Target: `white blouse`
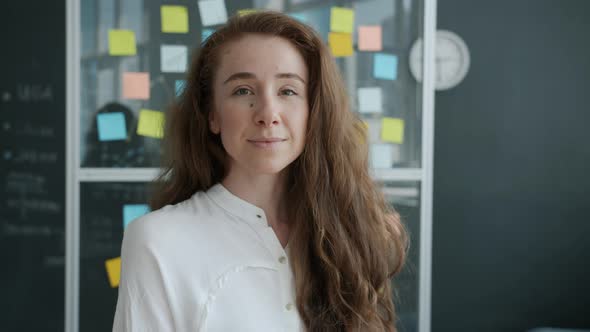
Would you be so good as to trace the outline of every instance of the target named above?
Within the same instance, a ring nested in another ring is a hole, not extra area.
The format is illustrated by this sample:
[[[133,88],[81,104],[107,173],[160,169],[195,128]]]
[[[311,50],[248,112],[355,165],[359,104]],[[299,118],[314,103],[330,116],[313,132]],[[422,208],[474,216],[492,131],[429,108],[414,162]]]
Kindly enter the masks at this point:
[[[118,299],[112,331],[304,331],[304,326],[295,306],[295,286],[287,252],[283,248],[272,228],[268,225],[264,211],[234,195],[219,183],[204,192],[197,192],[190,198],[175,205],[169,205],[133,221],[125,230],[122,247],[122,267]]]

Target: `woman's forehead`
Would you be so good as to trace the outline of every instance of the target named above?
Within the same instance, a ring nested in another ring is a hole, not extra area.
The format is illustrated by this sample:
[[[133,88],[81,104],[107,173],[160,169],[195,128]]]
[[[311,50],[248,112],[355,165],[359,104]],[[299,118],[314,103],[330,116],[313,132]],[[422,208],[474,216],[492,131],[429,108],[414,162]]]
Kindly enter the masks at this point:
[[[307,81],[308,68],[302,56],[296,46],[291,42],[284,38],[276,36],[260,34],[248,34],[238,39],[230,41],[220,49],[220,55],[218,73],[222,76],[226,76],[231,75],[237,72],[248,72],[253,73],[258,76],[263,75],[274,75],[278,73],[295,73]]]

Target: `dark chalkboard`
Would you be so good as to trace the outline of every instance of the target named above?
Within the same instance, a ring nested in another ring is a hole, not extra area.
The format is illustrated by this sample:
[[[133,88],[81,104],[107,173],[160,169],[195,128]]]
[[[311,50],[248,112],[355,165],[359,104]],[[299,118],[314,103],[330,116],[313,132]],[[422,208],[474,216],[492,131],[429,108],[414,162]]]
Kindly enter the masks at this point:
[[[2,3],[0,26],[1,53],[0,70],[0,255],[2,262],[0,281],[2,292],[0,299],[0,331],[64,331],[64,318],[65,190],[65,2],[45,1],[30,2],[12,1]]]
[[[438,1],[438,28],[451,30],[462,36],[470,48],[472,59],[471,68],[464,82],[455,88],[437,94],[434,169],[432,312],[432,331],[491,331],[522,332],[540,326],[590,329],[590,164],[589,95],[590,77],[590,2],[586,0],[473,1],[469,0]]]

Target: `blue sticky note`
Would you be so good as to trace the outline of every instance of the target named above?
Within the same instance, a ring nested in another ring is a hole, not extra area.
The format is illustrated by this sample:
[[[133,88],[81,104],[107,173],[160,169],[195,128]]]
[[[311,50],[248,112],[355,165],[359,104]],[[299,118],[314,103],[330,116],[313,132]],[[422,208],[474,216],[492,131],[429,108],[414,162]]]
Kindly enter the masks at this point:
[[[105,141],[124,140],[127,138],[127,134],[124,114],[120,112],[115,112],[111,113],[103,113],[97,115],[97,121],[98,137],[100,141]]]
[[[301,22],[305,23],[307,22],[307,18],[305,14],[301,13],[290,13],[289,16],[296,19]]]
[[[176,80],[175,83],[175,90],[176,96],[180,96],[183,92],[186,82],[185,80]]]
[[[379,79],[392,80],[396,80],[397,76],[398,59],[395,55],[380,53],[375,53],[374,56],[374,62],[373,73],[375,78]]]
[[[123,223],[124,229],[126,228],[129,223],[141,216],[150,212],[149,206],[146,204],[127,204],[123,206]]]
[[[201,35],[201,41],[204,42],[210,35],[214,33],[215,30],[211,29],[203,29]]]

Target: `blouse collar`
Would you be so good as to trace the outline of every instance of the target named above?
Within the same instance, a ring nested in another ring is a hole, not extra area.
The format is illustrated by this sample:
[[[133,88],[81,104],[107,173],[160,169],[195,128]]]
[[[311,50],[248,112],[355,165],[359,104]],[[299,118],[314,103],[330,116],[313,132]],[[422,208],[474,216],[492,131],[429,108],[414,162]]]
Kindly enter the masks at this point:
[[[207,195],[221,207],[231,214],[239,218],[252,223],[261,225],[268,226],[266,216],[264,210],[240,198],[232,193],[220,183],[217,183],[207,190]]]

